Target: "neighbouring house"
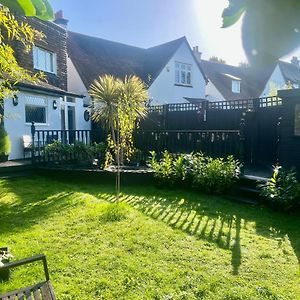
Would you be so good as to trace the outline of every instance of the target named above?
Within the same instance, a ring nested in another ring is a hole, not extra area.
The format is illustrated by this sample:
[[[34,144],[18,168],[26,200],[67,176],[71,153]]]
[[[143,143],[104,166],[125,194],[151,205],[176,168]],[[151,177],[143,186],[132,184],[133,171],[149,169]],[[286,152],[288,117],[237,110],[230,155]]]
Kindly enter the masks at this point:
[[[267,96],[271,94],[276,93],[277,90],[291,88],[300,88],[300,62],[297,57],[294,56],[290,63],[282,61],[278,61],[273,71],[268,79],[262,92],[260,96],[262,97]]]
[[[148,87],[149,96],[151,105],[187,102],[186,98],[201,99],[205,98],[205,87],[207,83],[206,77],[199,63],[195,57],[187,40],[185,37],[160,45],[146,49],[127,45],[95,37],[85,35],[73,32],[68,32],[68,76],[69,88],[76,93],[86,95],[85,102],[89,104],[88,90],[93,81],[102,75],[109,74],[119,78],[123,78],[128,75],[136,75],[141,78]]]
[[[12,150],[8,159],[20,159],[24,157],[24,136],[31,136],[31,125],[34,121],[37,130],[61,130],[74,129],[89,130],[91,127],[90,121],[86,121],[84,117],[86,109],[83,102],[83,96],[68,87],[67,68],[67,32],[63,25],[65,21],[60,13],[57,18],[58,25],[52,22],[48,22],[35,18],[27,18],[26,21],[34,28],[46,34],[44,40],[37,43],[29,53],[25,53],[23,46],[20,42],[13,42],[13,46],[18,63],[23,67],[33,72],[43,71],[46,77],[46,82],[40,82],[37,84],[22,82],[17,85],[18,93],[16,99],[4,99],[4,126],[9,135],[12,145]]]
[[[201,57],[201,52],[199,52],[198,47],[194,47],[193,51],[209,81],[206,88],[205,98],[210,101],[221,101],[245,99],[250,99],[262,97],[273,96],[277,94],[277,90],[289,88],[299,88],[300,82],[300,61],[294,56],[291,63],[280,61],[272,65],[264,67],[260,69],[251,67],[239,66],[234,66],[218,62],[203,60]]]
[[[205,98],[210,101],[220,101],[244,99],[256,98],[260,96],[264,88],[265,84],[273,69],[265,68],[259,71],[247,66],[234,66],[223,63],[212,61],[202,60],[198,47],[194,47],[193,51],[205,74],[209,81],[206,87]]]

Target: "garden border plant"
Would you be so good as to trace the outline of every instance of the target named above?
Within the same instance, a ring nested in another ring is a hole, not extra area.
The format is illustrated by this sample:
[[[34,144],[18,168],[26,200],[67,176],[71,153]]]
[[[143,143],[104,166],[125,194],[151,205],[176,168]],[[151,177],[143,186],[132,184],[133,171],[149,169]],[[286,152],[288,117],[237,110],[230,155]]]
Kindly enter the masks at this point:
[[[282,166],[276,165],[273,172],[272,178],[263,184],[259,184],[258,186],[260,189],[260,194],[264,199],[267,205],[268,205],[274,209],[283,211],[287,212],[291,211],[300,207],[300,188],[298,183],[295,169],[285,170]]]
[[[180,154],[172,154],[167,151],[163,151],[161,160],[156,153],[152,150],[149,165],[154,171],[154,175],[160,185],[171,186],[180,183],[184,183],[206,193],[213,194],[221,194],[225,193],[235,184],[239,177],[240,173],[241,163],[232,156],[228,156],[226,159],[222,158],[214,158],[206,156],[202,153]]]

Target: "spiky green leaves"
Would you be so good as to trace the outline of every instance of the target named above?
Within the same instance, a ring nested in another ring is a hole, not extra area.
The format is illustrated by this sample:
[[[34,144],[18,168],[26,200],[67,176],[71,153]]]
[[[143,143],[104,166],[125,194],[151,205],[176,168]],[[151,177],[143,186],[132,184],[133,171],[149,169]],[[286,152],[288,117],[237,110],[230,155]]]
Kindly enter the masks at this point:
[[[16,13],[22,15],[29,16],[35,16],[41,19],[46,20],[50,20],[54,18],[53,10],[48,0],[0,0],[0,4],[4,5],[10,9],[12,13]]]

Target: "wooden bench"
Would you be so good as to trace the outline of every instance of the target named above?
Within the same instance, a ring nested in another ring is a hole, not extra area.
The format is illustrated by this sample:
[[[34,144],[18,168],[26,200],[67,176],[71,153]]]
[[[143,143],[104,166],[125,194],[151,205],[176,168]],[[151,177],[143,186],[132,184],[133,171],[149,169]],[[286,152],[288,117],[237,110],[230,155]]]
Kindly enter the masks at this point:
[[[45,277],[46,281],[41,282],[29,287],[23,288],[4,294],[0,294],[0,300],[57,300],[56,298],[50,281],[48,268],[46,259],[46,255],[41,254],[33,257],[5,264],[5,265],[0,267],[0,270],[4,270],[13,268],[28,264],[39,261],[43,262]]]

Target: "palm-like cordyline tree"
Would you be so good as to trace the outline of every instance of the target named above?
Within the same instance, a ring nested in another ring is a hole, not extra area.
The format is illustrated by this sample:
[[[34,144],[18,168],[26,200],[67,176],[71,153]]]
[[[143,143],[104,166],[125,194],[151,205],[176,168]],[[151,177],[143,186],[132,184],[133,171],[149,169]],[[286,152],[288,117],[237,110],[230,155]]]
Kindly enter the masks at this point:
[[[125,77],[123,81],[110,75],[105,75],[100,77],[91,85],[89,93],[93,100],[93,103],[91,107],[92,113],[92,120],[96,122],[104,122],[110,132],[108,140],[113,151],[117,165],[117,197],[119,196],[120,184],[120,169],[119,171],[121,153],[124,153],[128,159],[133,152],[133,132],[138,121],[146,116],[147,112],[146,105],[148,98],[147,90],[145,84],[138,77],[134,76]]]

